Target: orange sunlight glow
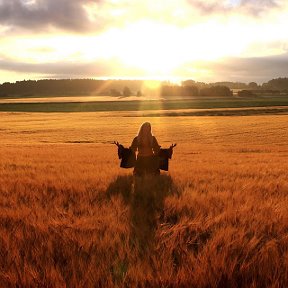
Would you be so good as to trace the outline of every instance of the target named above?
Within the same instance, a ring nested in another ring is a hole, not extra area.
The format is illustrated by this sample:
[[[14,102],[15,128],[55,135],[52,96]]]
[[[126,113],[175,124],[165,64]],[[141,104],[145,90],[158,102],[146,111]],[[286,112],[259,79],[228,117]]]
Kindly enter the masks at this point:
[[[1,48],[10,58],[32,64],[64,62],[69,63],[80,63],[95,64],[95,68],[101,63],[109,66],[109,72],[102,77],[111,76],[123,78],[167,79],[175,81],[188,75],[196,80],[202,78],[213,77],[213,72],[203,63],[235,56],[244,55],[248,57],[255,54],[252,36],[263,42],[266,36],[266,31],[270,31],[268,25],[264,31],[257,30],[258,28],[252,25],[243,26],[239,20],[230,20],[229,26],[222,17],[212,19],[189,26],[183,27],[153,20],[141,20],[105,30],[100,34],[88,35],[47,35],[37,38],[23,36],[7,39]],[[21,46],[21,50],[12,48]],[[280,36],[275,35],[275,42]],[[259,47],[255,46],[257,50],[259,54]],[[253,32],[249,34],[247,29]],[[241,41],[238,40],[241,34]]]
[[[144,20],[126,26],[122,28],[112,29],[100,36],[97,41],[106,53],[106,55],[118,59],[126,67],[140,71],[154,78],[173,76],[174,72],[186,63],[191,63],[203,60],[213,60],[227,56],[236,55],[243,51],[245,47],[245,41],[239,42],[237,33],[235,33],[236,26],[231,27],[231,33],[229,33],[229,41],[216,35],[225,35],[222,37],[227,37],[225,33],[221,33],[228,28],[222,23],[212,21],[185,28],[174,26],[167,24]],[[90,55],[96,55],[92,47],[85,52]]]
[[[112,28],[98,35],[88,36],[59,35],[40,37],[36,42],[34,38],[20,37],[11,42],[7,41],[6,45],[2,49],[9,51],[12,58],[17,59],[25,59],[31,63],[51,62],[60,61],[91,62],[100,60],[103,61],[108,61],[114,65],[115,72],[121,76],[121,71],[124,72],[130,71],[129,76],[134,75],[138,75],[152,79],[172,79],[186,63],[193,64],[193,73],[198,73],[196,61],[206,60],[214,60],[226,56],[237,55],[243,51],[247,44],[244,40],[238,41],[237,25],[232,25],[229,35],[229,41],[227,41],[227,28],[223,23],[213,20],[185,28],[169,24],[145,20],[141,20],[122,27]],[[21,44],[22,50],[13,50],[12,47],[17,47]]]

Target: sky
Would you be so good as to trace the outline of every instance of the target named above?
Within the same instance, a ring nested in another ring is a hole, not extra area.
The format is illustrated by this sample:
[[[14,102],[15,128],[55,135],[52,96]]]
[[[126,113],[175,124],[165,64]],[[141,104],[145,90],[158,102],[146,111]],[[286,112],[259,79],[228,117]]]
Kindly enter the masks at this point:
[[[248,83],[254,81],[260,84],[274,78],[288,77],[288,0],[204,0],[78,0],[0,0],[0,83],[32,79],[36,80],[45,78],[62,79],[72,78],[163,79],[175,81],[189,79],[206,82],[228,81]]]

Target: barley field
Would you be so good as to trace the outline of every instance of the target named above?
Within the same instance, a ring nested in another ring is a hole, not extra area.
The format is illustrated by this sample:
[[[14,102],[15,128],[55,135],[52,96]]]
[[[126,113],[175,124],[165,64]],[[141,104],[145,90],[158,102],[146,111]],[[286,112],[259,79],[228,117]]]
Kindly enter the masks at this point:
[[[288,115],[207,117],[182,116],[160,117],[146,117],[124,112],[72,113],[7,113],[1,114],[0,131],[0,287],[288,287]],[[177,142],[169,170],[155,178],[133,179],[132,169],[120,169],[116,146],[111,143],[116,140],[128,147],[143,121],[149,121],[160,144],[164,147]]]

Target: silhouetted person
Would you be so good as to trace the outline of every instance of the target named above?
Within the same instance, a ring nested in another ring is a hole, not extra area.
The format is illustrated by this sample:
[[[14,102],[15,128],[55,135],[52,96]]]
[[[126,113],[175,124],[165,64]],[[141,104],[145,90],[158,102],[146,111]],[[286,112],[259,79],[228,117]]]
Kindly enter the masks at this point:
[[[172,157],[173,149],[177,144],[173,144],[167,149],[161,147],[158,143],[156,137],[152,133],[151,124],[148,122],[144,122],[141,126],[139,130],[138,135],[134,138],[130,147],[126,148],[118,142],[114,141],[113,143],[117,145],[118,149],[118,158],[121,159],[120,166],[122,168],[130,168],[134,167],[133,174],[137,176],[152,175],[159,175],[161,170],[168,171],[169,161]],[[138,154],[136,159],[136,153]]]
[[[157,141],[156,137],[152,133],[151,124],[148,122],[146,122],[141,125],[138,134],[133,140],[130,148],[134,153],[138,152],[136,161],[134,169],[134,175],[139,176],[148,175],[146,174],[158,175],[160,174],[159,163],[159,159],[158,155],[160,150],[160,146]]]

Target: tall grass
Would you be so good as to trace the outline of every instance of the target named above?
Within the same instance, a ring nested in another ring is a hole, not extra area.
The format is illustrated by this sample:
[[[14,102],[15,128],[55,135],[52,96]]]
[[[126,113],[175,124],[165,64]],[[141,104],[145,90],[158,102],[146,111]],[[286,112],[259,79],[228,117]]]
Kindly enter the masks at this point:
[[[171,131],[175,131],[175,141],[179,140],[170,167],[170,171],[155,178],[134,179],[130,170],[120,170],[115,147],[106,144],[88,143],[63,143],[61,134],[68,123],[47,121],[51,135],[42,126],[35,130],[36,120],[28,125],[18,120],[12,128],[13,117],[26,117],[26,115],[10,115],[6,120],[9,125],[0,126],[0,132],[3,142],[0,152],[0,278],[1,287],[194,287],[286,287],[288,283],[288,162],[287,135],[285,129],[286,117],[259,117],[232,119],[206,118],[200,123],[194,118],[172,118],[170,130],[165,130],[165,119],[157,119],[163,126],[154,122],[159,142],[163,139],[168,142]],[[99,136],[100,142],[116,131],[122,135],[138,128],[135,124],[125,127],[123,118],[117,118],[119,125],[114,124]],[[75,124],[75,134],[80,141],[89,136],[88,127]],[[28,139],[22,129],[34,131],[33,138]],[[45,136],[50,142],[45,145],[38,140]],[[104,131],[99,122],[96,130]],[[72,137],[68,132],[67,138]]]

